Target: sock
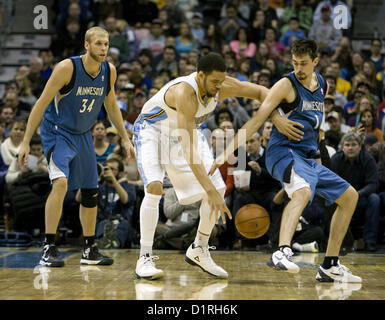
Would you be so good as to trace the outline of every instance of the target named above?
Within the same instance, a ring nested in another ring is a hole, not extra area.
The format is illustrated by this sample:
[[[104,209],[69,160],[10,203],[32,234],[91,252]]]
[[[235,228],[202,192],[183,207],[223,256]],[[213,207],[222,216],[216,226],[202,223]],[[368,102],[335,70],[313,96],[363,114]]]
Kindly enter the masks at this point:
[[[46,233],[44,237],[44,245],[50,244],[49,245],[56,243],[55,242],[55,240],[56,234],[50,234]]]
[[[94,238],[94,236],[90,236],[88,237],[84,236],[84,247],[91,247],[94,243],[95,236]]]
[[[283,252],[283,251],[286,247],[291,249],[291,247],[287,245],[282,245],[281,247],[280,245],[278,249]]]
[[[324,269],[328,269],[333,266],[337,266],[338,258],[337,256],[329,257],[331,256],[325,256],[324,260],[322,264],[322,266]]]
[[[140,241],[140,256],[147,254],[152,255],[152,249],[154,238],[155,230],[158,222],[159,214],[159,203],[161,199],[162,195],[157,195],[151,194],[146,192],[144,198],[140,207],[140,232],[141,236]]]
[[[198,230],[194,242],[194,247],[199,246],[208,246],[208,242],[213,228],[214,228],[216,220],[216,218],[213,214],[210,220],[210,207],[206,198],[204,198],[201,203],[200,210],[200,221],[198,226]]]

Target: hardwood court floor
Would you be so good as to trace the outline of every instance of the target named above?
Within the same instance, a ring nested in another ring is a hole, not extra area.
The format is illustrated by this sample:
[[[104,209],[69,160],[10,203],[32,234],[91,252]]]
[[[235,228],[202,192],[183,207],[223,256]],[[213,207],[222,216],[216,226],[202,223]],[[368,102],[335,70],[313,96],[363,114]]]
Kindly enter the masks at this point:
[[[351,253],[341,258],[341,262],[350,268],[353,273],[363,278],[363,284],[342,284],[320,283],[315,280],[316,266],[323,260],[323,254],[302,254],[293,258],[301,267],[299,274],[292,274],[282,271],[277,271],[265,266],[271,254],[248,251],[214,251],[212,255],[215,261],[229,272],[229,280],[216,280],[196,267],[192,267],[184,261],[184,254],[178,251],[160,250],[155,252],[160,258],[157,262],[157,266],[166,272],[163,280],[151,281],[134,279],[134,270],[138,254],[138,249],[107,250],[102,252],[113,257],[116,262],[111,266],[83,266],[79,265],[80,255],[80,248],[69,248],[61,249],[62,256],[65,256],[66,267],[57,268],[36,267],[41,254],[41,248],[10,248],[0,247],[0,300],[108,300],[112,299],[123,300],[145,299],[160,300],[209,300],[213,299],[228,300],[339,300],[350,299],[373,300],[385,300],[385,254],[363,254]]]

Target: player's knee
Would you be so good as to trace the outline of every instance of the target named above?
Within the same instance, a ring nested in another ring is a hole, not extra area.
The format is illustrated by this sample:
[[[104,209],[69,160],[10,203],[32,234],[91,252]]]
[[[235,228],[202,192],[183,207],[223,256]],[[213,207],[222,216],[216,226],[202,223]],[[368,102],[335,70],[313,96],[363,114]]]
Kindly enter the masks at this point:
[[[67,191],[67,178],[63,177],[61,177],[54,180],[52,186],[52,191],[58,194],[65,196],[65,195]]]
[[[307,187],[305,187],[298,190],[293,193],[293,199],[299,200],[299,201],[307,203],[310,201],[312,194],[311,189]]]
[[[345,190],[345,191],[335,202],[341,207],[345,207],[350,206],[355,207],[358,201],[359,196],[357,191],[356,191],[354,187],[350,186],[349,187],[349,188]]]
[[[163,193],[163,186],[162,182],[158,181],[154,181],[156,182],[152,182],[147,186],[146,191],[151,194],[158,195],[162,195]]]
[[[87,208],[93,208],[97,206],[98,198],[98,189],[81,189],[81,205]]]

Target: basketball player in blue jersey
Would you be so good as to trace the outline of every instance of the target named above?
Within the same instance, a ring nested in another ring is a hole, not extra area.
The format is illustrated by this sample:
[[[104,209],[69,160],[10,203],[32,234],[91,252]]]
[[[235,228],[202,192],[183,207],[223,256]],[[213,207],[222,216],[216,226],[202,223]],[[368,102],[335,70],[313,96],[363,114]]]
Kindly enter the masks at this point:
[[[280,80],[272,87],[257,113],[239,130],[246,129],[246,140],[253,135],[261,126],[273,110],[277,108],[290,119],[302,124],[303,137],[299,142],[288,139],[273,128],[266,152],[266,165],[271,175],[282,183],[283,188],[291,199],[283,211],[280,230],[279,245],[279,250],[273,253],[268,265],[277,269],[284,270],[295,273],[299,271],[299,267],[292,261],[291,241],[300,217],[304,209],[313,198],[315,194],[322,196],[328,205],[336,203],[337,207],[331,222],[328,244],[324,261],[318,269],[316,280],[324,282],[361,282],[361,278],[353,275],[348,268],[340,264],[338,258],[341,245],[357,203],[358,194],[354,188],[336,174],[314,160],[319,158],[317,152],[320,134],[320,127],[324,120],[324,98],[327,92],[327,83],[315,69],[318,62],[317,51],[317,44],[311,40],[303,39],[293,43],[291,51],[294,71]],[[233,141],[219,158],[215,161],[210,173],[244,142],[236,137]]]
[[[21,166],[25,165],[29,151],[29,144],[32,136],[41,122],[40,132],[45,154],[49,163],[49,175],[52,182],[52,189],[45,206],[45,229],[44,249],[40,264],[51,267],[59,267],[64,266],[64,262],[60,257],[57,249],[54,244],[58,225],[61,215],[63,203],[67,190],[81,189],[81,201],[79,213],[84,239],[84,247],[80,264],[109,265],[113,263],[113,259],[100,254],[94,240],[97,211],[98,182],[96,160],[90,129],[95,122],[104,102],[109,117],[122,139],[122,144],[130,156],[134,155],[134,151],[124,126],[120,110],[116,102],[113,88],[116,78],[116,70],[114,66],[106,61],[109,44],[109,36],[107,31],[98,27],[92,27],[85,33],[85,55],[66,59],[57,64],[42,94],[35,104],[30,114],[24,138],[19,152],[18,159]]]
[[[248,82],[241,82],[226,75],[226,66],[222,57],[218,54],[210,53],[201,58],[198,63],[197,71],[187,76],[177,78],[168,83],[143,105],[142,111],[134,125],[134,141],[139,169],[145,185],[145,195],[140,208],[140,253],[135,272],[136,278],[155,279],[165,276],[163,271],[155,266],[154,260],[158,258],[152,254],[154,235],[159,215],[159,203],[162,197],[164,175],[166,170],[175,190],[180,204],[189,204],[202,200],[200,208],[200,220],[195,241],[187,250],[185,260],[191,264],[218,278],[228,278],[227,272],[213,261],[210,255],[208,243],[211,232],[219,217],[225,222],[225,215],[231,216],[224,200],[225,185],[218,169],[210,179],[208,172],[214,160],[208,144],[202,132],[196,129],[213,113],[218,101],[231,96],[244,97],[263,101],[268,90],[267,88]],[[290,132],[297,130],[293,121],[285,119],[276,112],[273,116],[274,124],[283,132],[293,138]]]

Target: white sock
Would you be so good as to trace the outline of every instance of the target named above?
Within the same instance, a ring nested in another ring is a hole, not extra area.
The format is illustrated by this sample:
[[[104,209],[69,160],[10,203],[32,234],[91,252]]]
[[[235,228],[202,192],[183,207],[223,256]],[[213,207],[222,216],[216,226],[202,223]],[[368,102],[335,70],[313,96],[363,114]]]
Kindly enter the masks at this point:
[[[194,245],[197,246],[208,246],[208,242],[213,228],[214,228],[216,222],[216,218],[213,214],[211,218],[210,217],[210,207],[206,198],[204,198],[201,203],[200,210],[200,220],[196,237],[194,241]]]
[[[140,232],[141,236],[140,243],[140,256],[147,254],[152,255],[152,249],[155,231],[158,222],[159,214],[159,203],[161,199],[162,195],[157,195],[151,194],[146,192],[140,208]]]

